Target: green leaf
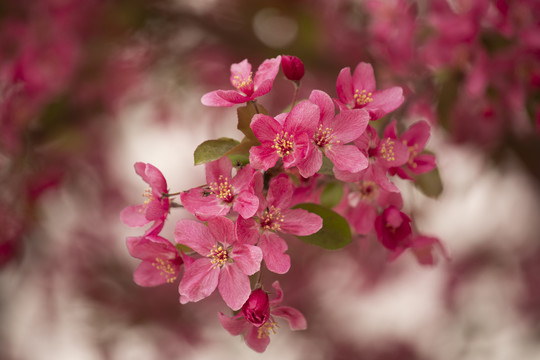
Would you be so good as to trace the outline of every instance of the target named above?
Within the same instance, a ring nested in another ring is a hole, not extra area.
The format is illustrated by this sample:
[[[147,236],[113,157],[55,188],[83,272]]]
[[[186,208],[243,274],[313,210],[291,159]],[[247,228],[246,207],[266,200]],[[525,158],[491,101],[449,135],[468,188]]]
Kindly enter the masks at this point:
[[[238,121],[237,128],[239,130],[249,139],[256,139],[256,138],[250,126],[252,118],[255,114],[259,113],[267,115],[268,113],[262,105],[258,104],[256,106],[254,102],[248,102],[245,106],[239,107],[237,110]]]
[[[207,163],[219,159],[223,156],[229,151],[240,143],[236,140],[228,138],[223,137],[216,140],[208,140],[200,144],[196,149],[194,153],[194,164],[197,165]]]
[[[340,182],[332,182],[328,184],[323,190],[320,197],[321,206],[322,205],[328,208],[332,208],[340,202],[343,195],[343,184]]]
[[[438,169],[436,168],[429,172],[418,175],[414,183],[417,188],[423,193],[427,196],[433,198],[438,198],[443,190],[443,186]]]
[[[323,226],[317,233],[306,236],[297,236],[303,241],[309,244],[316,245],[329,250],[334,250],[342,248],[351,242],[351,231],[348,223],[342,216],[331,210],[320,205],[309,203],[303,203],[295,206],[294,208],[300,208],[319,215],[323,220]]]
[[[319,171],[317,172],[320,174],[333,176],[334,175],[333,170],[334,165],[333,164],[330,159],[329,159],[325,156],[323,156],[323,162],[321,167]]]

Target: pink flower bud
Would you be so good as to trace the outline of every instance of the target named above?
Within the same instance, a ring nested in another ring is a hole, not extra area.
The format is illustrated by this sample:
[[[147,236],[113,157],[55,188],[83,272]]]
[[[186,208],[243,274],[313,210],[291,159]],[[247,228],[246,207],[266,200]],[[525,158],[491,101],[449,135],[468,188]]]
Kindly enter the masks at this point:
[[[254,325],[258,327],[262,326],[268,319],[270,314],[270,311],[268,294],[260,288],[258,288],[251,293],[248,299],[242,308],[242,312],[246,320],[250,322]]]
[[[298,81],[302,79],[304,75],[304,65],[298,57],[294,56],[286,55],[281,56],[281,65],[283,72],[288,79],[294,81]]]

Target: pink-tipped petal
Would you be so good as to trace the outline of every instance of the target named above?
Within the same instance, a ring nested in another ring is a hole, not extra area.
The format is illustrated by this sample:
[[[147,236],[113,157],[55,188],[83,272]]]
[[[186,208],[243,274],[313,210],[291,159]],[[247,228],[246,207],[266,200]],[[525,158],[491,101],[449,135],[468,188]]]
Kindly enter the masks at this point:
[[[267,144],[264,144],[260,146],[251,146],[249,153],[250,153],[249,158],[250,164],[256,169],[260,169],[266,171],[275,165],[279,157],[276,151]]]
[[[288,321],[290,326],[291,330],[305,330],[307,327],[307,322],[305,318],[301,312],[291,307],[285,306],[282,306],[272,309],[272,315],[284,318]]]
[[[318,90],[313,90],[309,97],[309,101],[310,101],[319,107],[320,111],[320,122],[324,123],[334,118],[335,114],[335,105],[334,103],[328,94],[322,91]]]
[[[221,107],[230,107],[236,105],[236,103],[224,99],[223,97],[219,96],[220,91],[222,90],[217,90],[209,92],[203,95],[201,99],[201,103],[206,106]]]
[[[265,94],[271,90],[273,81],[278,74],[281,63],[281,56],[271,59],[264,60],[258,68],[253,79],[255,87],[256,96],[260,96]],[[260,89],[264,86],[264,92]],[[265,85],[262,84],[265,83]]]
[[[353,82],[352,79],[350,67],[346,67],[341,70],[338,76],[336,83],[336,88],[339,99],[342,103],[349,105],[354,104],[355,101],[353,96],[354,96]]]
[[[259,231],[260,227],[258,223],[252,218],[246,219],[240,216],[236,222],[236,231],[239,242],[245,244],[255,245],[259,239],[260,235]]]
[[[209,296],[216,288],[218,284],[219,270],[214,268],[214,266],[208,258],[202,258],[185,267],[185,271],[179,285],[180,303],[184,304],[188,302],[197,302]]]
[[[181,219],[176,224],[174,233],[175,241],[178,243],[185,245],[189,247],[201,255],[206,256],[210,253],[212,248],[217,243],[215,239],[207,226],[197,221],[186,219]]]
[[[352,79],[353,84],[354,88],[360,90],[358,91],[366,90],[366,92],[373,92],[376,87],[375,78],[373,68],[371,64],[362,62],[357,65],[354,71]]]
[[[306,133],[310,138],[314,133],[319,123],[320,113],[319,107],[307,100],[303,100],[293,107],[285,119],[284,130],[292,134],[299,134]]]
[[[302,236],[310,235],[315,233],[321,229],[322,225],[322,218],[319,216],[302,209],[294,209],[282,212],[284,219],[281,225],[281,232]]]
[[[219,273],[219,279],[218,290],[226,304],[234,311],[239,310],[248,298],[251,292],[249,277],[241,271],[239,267],[232,265],[225,265]]]
[[[399,107],[403,103],[404,99],[403,95],[403,91],[401,87],[394,87],[377,92],[372,95],[373,101],[367,106],[370,110],[375,109],[382,111],[385,114],[389,113]]]
[[[252,325],[247,321],[246,321],[244,317],[231,317],[227,316],[220,312],[218,314],[220,323],[221,323],[224,329],[234,336],[240,335],[246,332]]]
[[[343,111],[330,121],[324,124],[325,127],[329,127],[333,130],[332,134],[336,139],[340,140],[341,144],[346,144],[357,139],[365,132],[369,119],[369,113],[362,109],[355,109]]]
[[[235,248],[232,256],[235,263],[240,269],[244,273],[247,275],[252,275],[257,272],[260,268],[260,264],[263,258],[263,254],[261,249],[259,247],[251,245],[242,245],[238,244]]]
[[[407,145],[411,146],[416,145],[418,150],[423,150],[430,136],[430,130],[431,128],[427,121],[418,121],[409,127],[401,137],[401,140],[406,141]]]
[[[209,185],[216,182],[220,182],[220,175],[222,178],[230,180],[232,168],[232,164],[230,159],[226,156],[219,159],[205,164],[206,180]]]
[[[217,240],[223,244],[225,248],[237,241],[236,240],[234,225],[233,221],[225,217],[221,216],[208,220],[208,228],[213,238]]]
[[[267,197],[268,206],[273,206],[277,208],[283,209],[288,207],[294,190],[290,178],[285,174],[280,174],[272,179],[270,182]]]
[[[310,145],[307,152],[305,159],[297,164],[297,167],[299,171],[301,176],[305,178],[309,178],[314,175],[318,171],[319,171],[322,165],[323,161],[323,157],[322,153],[319,149],[312,145]]]
[[[259,336],[259,328],[255,327],[256,326],[251,326],[248,330],[245,335],[245,340],[247,345],[253,350],[259,353],[263,353],[268,346],[270,342],[270,338],[268,335],[264,336]]]
[[[233,205],[233,209],[237,212],[244,218],[249,218],[255,215],[256,211],[258,210],[259,204],[259,200],[257,196],[250,192],[245,191],[238,194],[235,200]]]
[[[206,221],[217,216],[224,216],[228,214],[230,210],[230,206],[222,201],[213,194],[209,195],[205,194],[205,190],[201,188],[194,188],[181,194],[180,198],[183,206],[192,214],[202,221]]]
[[[120,218],[123,223],[129,226],[134,227],[138,227],[146,225],[150,222],[146,217],[144,213],[144,205],[132,205],[134,206],[129,206],[123,209],[120,214]]]
[[[264,259],[267,269],[278,274],[284,274],[289,271],[291,263],[289,255],[285,254],[285,252],[288,248],[287,244],[281,237],[274,233],[267,232],[262,235],[261,240],[258,246],[262,249]]]
[[[345,145],[341,146],[337,145],[338,146],[334,146],[326,152],[327,157],[331,160],[335,167],[348,172],[355,173],[360,171],[366,169],[368,165],[368,161],[366,157],[356,146],[352,145]]]
[[[253,116],[252,121],[250,126],[258,140],[262,143],[263,142],[273,142],[277,134],[282,130],[282,126],[278,121],[271,117],[263,114],[257,114]]]

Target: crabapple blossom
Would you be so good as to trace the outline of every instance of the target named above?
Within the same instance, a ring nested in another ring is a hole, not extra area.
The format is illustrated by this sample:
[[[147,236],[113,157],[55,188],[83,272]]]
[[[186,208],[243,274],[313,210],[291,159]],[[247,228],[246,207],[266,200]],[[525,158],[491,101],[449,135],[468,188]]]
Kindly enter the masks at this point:
[[[266,171],[275,165],[279,159],[283,159],[283,165],[285,169],[291,168],[304,160],[317,127],[320,115],[320,110],[316,105],[308,101],[301,101],[287,114],[280,114],[274,118],[266,115],[260,114],[254,116],[251,123],[251,128],[261,145],[252,147],[249,152],[249,157],[250,163],[254,168]]]
[[[376,85],[373,68],[371,64],[360,62],[355,69],[352,77],[350,67],[343,68],[339,73],[336,84],[337,93],[339,98],[338,104],[344,107],[355,109],[363,108],[369,112],[371,120],[376,120],[389,113],[394,110],[402,104],[404,100],[402,87],[393,87],[380,91],[376,91]]]
[[[320,117],[318,127],[312,138],[311,144],[308,148],[305,159],[298,164],[297,167],[300,173],[304,178],[308,178],[312,176],[321,168],[323,161],[323,154],[327,156],[332,162],[336,168],[354,173],[364,169],[368,166],[367,158],[355,145],[346,145],[355,140],[364,132],[369,121],[369,115],[364,109],[343,110],[337,115],[335,115],[335,106],[330,96],[323,92],[315,89],[310,95],[309,100],[320,108]]]
[[[270,333],[275,334],[279,326],[273,317],[280,317],[287,320],[291,330],[303,330],[307,328],[307,323],[305,318],[301,312],[294,308],[287,306],[281,306],[283,293],[277,280],[272,285],[276,291],[276,297],[269,301],[267,293],[261,289],[255,289],[251,294],[248,300],[244,305],[241,312],[232,317],[227,316],[222,313],[218,313],[219,319],[223,327],[233,336],[243,335],[248,346],[252,349],[258,352],[264,352],[270,342]]]
[[[146,199],[143,204],[130,206],[126,207],[120,214],[122,222],[129,226],[136,227],[145,225],[153,221],[157,223],[165,220],[169,212],[170,204],[168,197],[166,195],[168,192],[167,183],[162,173],[154,165],[138,162],[134,165],[136,173],[151,187],[145,191],[143,195]]]
[[[230,82],[237,90],[218,90],[207,93],[202,97],[201,102],[205,105],[209,106],[228,107],[254,100],[259,97],[268,93],[272,88],[274,80],[279,70],[281,61],[281,56],[274,58],[265,60],[259,67],[253,77],[251,64],[246,59],[239,63],[233,64],[231,66]]]
[[[133,257],[143,260],[133,273],[134,282],[141,286],[154,286],[166,283],[172,283],[177,279],[183,260],[179,255],[176,247],[166,239],[160,236],[152,234],[147,234],[140,237],[128,237],[126,241],[129,252]]]
[[[298,82],[303,78],[305,70],[302,61],[298,57],[289,55],[281,55],[281,67],[284,74],[289,80]]]
[[[252,216],[257,210],[259,203],[258,197],[254,194],[253,183],[256,172],[249,164],[239,170],[236,175],[232,178],[232,164],[228,157],[225,156],[218,160],[206,164],[206,175],[207,185],[189,190],[181,194],[181,201],[184,207],[193,214],[200,220],[204,221],[216,216],[223,216],[228,214],[231,208],[247,219]]]
[[[268,270],[282,275],[290,269],[290,256],[284,253],[288,248],[284,239],[278,234],[279,232],[302,236],[314,234],[322,228],[322,217],[302,209],[290,209],[293,192],[293,185],[286,174],[281,174],[271,180],[266,198],[260,200],[257,212],[251,219],[245,219],[240,216],[236,223],[239,240],[249,244],[255,244],[262,249],[264,260]]]
[[[223,217],[216,217],[208,220],[208,226],[194,220],[182,219],[177,222],[174,235],[176,243],[188,246],[202,257],[185,266],[185,271],[179,286],[180,300],[182,304],[199,301],[209,296],[217,287],[225,303],[233,310],[239,310],[250,295],[250,285],[249,276],[259,271],[262,254],[261,249],[255,246],[238,242],[235,233],[234,223],[230,219]]]

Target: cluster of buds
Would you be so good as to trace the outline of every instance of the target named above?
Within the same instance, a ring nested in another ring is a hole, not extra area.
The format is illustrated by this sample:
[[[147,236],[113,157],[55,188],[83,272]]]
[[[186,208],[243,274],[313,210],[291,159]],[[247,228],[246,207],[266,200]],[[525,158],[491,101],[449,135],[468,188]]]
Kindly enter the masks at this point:
[[[242,106],[238,108],[238,128],[245,136],[241,142],[225,138],[203,142],[195,151],[195,164],[205,164],[207,184],[177,193],[169,192],[166,181],[160,171],[150,164],[136,163],[135,170],[149,186],[144,204],[128,207],[121,212],[121,221],[130,226],[150,225],[142,237],[128,237],[127,244],[131,255],[142,260],[134,275],[135,282],[144,287],[179,281],[180,303],[197,302],[211,295],[217,288],[226,305],[238,313],[232,317],[219,313],[220,322],[232,335],[243,335],[248,346],[259,352],[264,351],[278,326],[275,318],[286,318],[292,330],[306,329],[305,317],[297,309],[280,305],[283,293],[277,280],[272,285],[277,297],[270,301],[263,280],[263,271],[286,274],[291,268],[287,239],[295,235],[305,242],[329,249],[343,248],[356,237],[373,236],[388,250],[390,260],[410,248],[421,264],[434,264],[434,248],[445,252],[438,239],[419,234],[410,216],[403,212],[403,201],[399,188],[391,181],[391,175],[413,181],[419,176],[436,168],[434,155],[423,151],[431,132],[429,124],[423,121],[412,124],[404,133],[398,134],[394,121],[379,132],[371,124],[399,107],[404,100],[400,86],[377,91],[372,65],[360,62],[353,72],[347,67],[337,77],[337,99],[320,90],[313,90],[307,99],[296,102],[296,90],[290,111],[272,116],[257,102],[259,97],[270,92],[280,68],[297,90],[304,73],[304,66],[296,56],[279,56],[264,61],[253,75],[250,63],[246,60],[231,66],[230,82],[235,89],[213,91],[202,96],[202,103],[209,106]],[[160,235],[170,210],[178,205],[188,210],[197,219],[181,219],[176,223],[173,243]]]

